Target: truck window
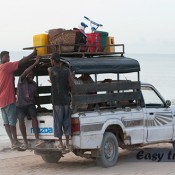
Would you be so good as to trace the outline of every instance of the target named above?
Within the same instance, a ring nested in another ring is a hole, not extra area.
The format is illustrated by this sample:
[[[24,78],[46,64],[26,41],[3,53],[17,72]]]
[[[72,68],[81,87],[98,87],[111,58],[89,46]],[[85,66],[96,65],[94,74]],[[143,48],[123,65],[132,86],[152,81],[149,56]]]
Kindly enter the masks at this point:
[[[143,96],[146,107],[164,107],[164,102],[162,100],[154,90],[150,87],[141,87],[141,89]]]

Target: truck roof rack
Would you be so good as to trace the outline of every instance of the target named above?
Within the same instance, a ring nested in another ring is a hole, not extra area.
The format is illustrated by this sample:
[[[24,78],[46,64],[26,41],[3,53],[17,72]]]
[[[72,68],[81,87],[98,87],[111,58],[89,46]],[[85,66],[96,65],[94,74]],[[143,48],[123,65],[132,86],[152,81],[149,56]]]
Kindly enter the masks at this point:
[[[95,51],[92,52],[90,49],[90,48],[96,46],[94,45],[76,44],[72,45],[68,44],[54,44],[56,45],[51,45],[39,46],[23,48],[23,50],[30,50],[40,48],[46,48],[47,52],[47,54],[41,56],[46,57],[50,56],[53,52],[57,52],[61,55],[60,56],[79,57],[92,57],[102,55],[115,55],[113,54],[123,57],[125,52],[124,44],[118,44],[108,45],[105,47],[116,47],[118,48],[114,50],[119,50],[121,51],[110,52],[106,52],[104,48],[104,51],[101,51],[98,50],[98,47],[96,47]],[[67,50],[68,47],[72,47],[77,48],[72,50],[74,51],[66,52],[63,50]],[[85,51],[81,48],[85,48],[86,47]],[[61,48],[65,47],[64,48],[64,49]],[[52,49],[52,53],[51,51]]]

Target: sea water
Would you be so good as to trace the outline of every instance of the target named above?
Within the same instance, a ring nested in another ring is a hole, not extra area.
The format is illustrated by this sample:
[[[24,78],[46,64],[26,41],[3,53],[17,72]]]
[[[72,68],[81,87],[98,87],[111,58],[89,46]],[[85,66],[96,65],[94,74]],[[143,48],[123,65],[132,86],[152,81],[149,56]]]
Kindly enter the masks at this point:
[[[173,53],[172,55],[168,54],[125,54],[126,57],[133,58],[139,61],[141,70],[140,73],[140,78],[141,82],[149,83],[155,86],[157,90],[161,93],[165,100],[171,100],[172,104],[175,104],[175,56]],[[20,59],[24,56],[28,55],[31,52],[22,51],[24,52],[10,52],[10,57],[11,61],[15,61]],[[0,115],[0,140],[2,140],[6,138],[6,134],[4,129],[2,119]],[[123,75],[125,79],[130,79],[129,74],[125,74]],[[104,75],[103,78],[105,78]]]

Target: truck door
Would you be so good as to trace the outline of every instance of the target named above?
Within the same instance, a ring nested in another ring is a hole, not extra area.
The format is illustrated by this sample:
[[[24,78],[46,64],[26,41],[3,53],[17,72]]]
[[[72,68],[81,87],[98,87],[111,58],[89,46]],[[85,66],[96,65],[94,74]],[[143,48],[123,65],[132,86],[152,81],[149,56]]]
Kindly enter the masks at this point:
[[[164,101],[158,92],[150,86],[144,86],[140,89],[142,89],[142,92],[145,104],[144,112],[145,114],[145,126],[147,129],[147,142],[162,141],[171,140],[173,136],[173,117],[171,109],[168,107],[166,107],[166,105]]]

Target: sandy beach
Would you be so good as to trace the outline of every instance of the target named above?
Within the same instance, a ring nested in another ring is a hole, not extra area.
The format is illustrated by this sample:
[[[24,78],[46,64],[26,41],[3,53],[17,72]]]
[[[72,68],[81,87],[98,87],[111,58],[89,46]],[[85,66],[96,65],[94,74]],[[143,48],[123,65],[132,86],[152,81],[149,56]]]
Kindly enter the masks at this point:
[[[1,168],[0,175],[7,175],[11,174],[18,175],[41,175],[46,174],[53,175],[57,174],[62,175],[90,175],[88,174],[99,175],[107,174],[114,175],[124,174],[133,175],[151,175],[155,174],[164,175],[169,175],[174,174],[175,168],[174,164],[175,160],[175,152],[172,148],[171,144],[158,144],[141,148],[139,148],[132,150],[120,150],[120,152],[117,165],[113,167],[109,168],[103,168],[97,165],[95,161],[75,156],[72,152],[65,155],[61,158],[59,162],[55,164],[49,164],[44,162],[40,156],[34,155],[33,151],[28,150],[23,152],[20,152],[16,150],[11,150],[9,146],[9,141],[4,143],[0,143],[0,170]]]

